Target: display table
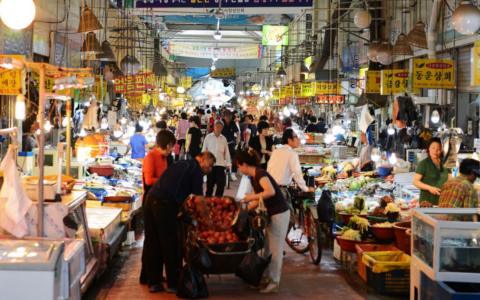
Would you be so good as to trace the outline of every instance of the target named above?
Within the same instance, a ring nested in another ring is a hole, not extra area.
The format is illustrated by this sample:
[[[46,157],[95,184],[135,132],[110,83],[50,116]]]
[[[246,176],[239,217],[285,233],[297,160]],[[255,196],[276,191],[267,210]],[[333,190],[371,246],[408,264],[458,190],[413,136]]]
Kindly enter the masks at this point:
[[[301,164],[322,163],[324,162],[325,156],[324,154],[308,153],[302,153],[300,154],[299,155],[299,160]]]

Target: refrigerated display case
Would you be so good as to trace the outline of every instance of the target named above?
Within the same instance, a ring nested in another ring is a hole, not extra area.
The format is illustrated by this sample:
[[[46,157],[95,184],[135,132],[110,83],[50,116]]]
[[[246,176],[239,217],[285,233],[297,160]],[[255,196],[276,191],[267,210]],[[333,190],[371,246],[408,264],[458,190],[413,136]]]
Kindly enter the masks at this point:
[[[416,264],[428,277],[435,281],[460,282],[480,282],[480,233],[479,210],[475,209],[447,208],[419,208],[412,211],[412,262]]]
[[[3,236],[0,240],[0,283],[1,299],[27,300],[32,299],[41,300],[45,299],[70,300],[80,300],[81,296],[80,279],[85,272],[85,245],[83,241],[66,239],[33,238],[19,239]]]

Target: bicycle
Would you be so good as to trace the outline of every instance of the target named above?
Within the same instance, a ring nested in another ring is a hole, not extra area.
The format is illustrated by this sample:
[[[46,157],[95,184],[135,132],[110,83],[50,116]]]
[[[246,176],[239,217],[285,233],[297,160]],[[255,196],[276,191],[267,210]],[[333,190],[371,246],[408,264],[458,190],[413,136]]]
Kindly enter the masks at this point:
[[[322,256],[322,245],[324,240],[324,236],[321,228],[321,224],[318,219],[317,213],[315,196],[313,195],[314,200],[311,193],[301,193],[295,183],[291,191],[293,211],[287,233],[286,240],[287,244],[297,253],[304,253],[309,252],[312,260],[314,264],[319,264]]]

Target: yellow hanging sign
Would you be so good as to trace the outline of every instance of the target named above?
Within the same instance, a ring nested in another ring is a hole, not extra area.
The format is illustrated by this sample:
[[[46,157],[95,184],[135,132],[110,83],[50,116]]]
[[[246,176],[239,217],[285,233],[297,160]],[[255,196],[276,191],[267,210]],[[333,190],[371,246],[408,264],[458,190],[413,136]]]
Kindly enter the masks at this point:
[[[308,97],[315,96],[314,88],[314,84],[316,83],[304,83],[303,85],[302,83],[302,88],[301,97]]]
[[[285,97],[293,97],[293,86],[286,86],[285,89]]]
[[[480,86],[480,41],[476,41],[473,48],[472,55],[473,64],[472,67],[472,85],[476,86]]]
[[[285,87],[284,87],[280,89],[280,99],[284,99],[286,96],[286,92]]]
[[[413,87],[416,88],[447,89],[455,89],[455,81],[454,62],[453,60],[431,59],[413,59]]]
[[[22,77],[22,69],[13,69],[9,71],[0,74],[0,95],[14,95],[23,94],[22,91],[23,82]],[[0,57],[2,60],[7,57],[17,60],[22,61],[25,59],[22,55],[0,55]]]
[[[273,92],[273,99],[279,99],[280,90],[278,89],[274,89]]]
[[[181,86],[187,89],[187,88],[191,88],[192,84],[192,77],[181,77],[180,80],[180,86]]]
[[[380,90],[381,95],[386,95],[399,94],[405,92],[408,88],[408,81],[409,69],[403,70],[382,70],[381,73],[381,92]]]
[[[166,92],[168,96],[175,96],[176,92],[176,88],[174,87],[165,87],[165,92]]]
[[[294,93],[295,97],[299,98],[302,97],[302,85],[296,85],[298,86],[294,86]]]
[[[365,76],[366,80],[365,87],[365,92],[368,93],[380,93],[381,87],[381,71],[367,71]]]
[[[210,71],[210,75],[212,78],[225,77],[234,77],[236,74],[236,68],[224,68],[220,69],[216,69],[215,71]]]
[[[315,93],[316,95],[335,94],[341,94],[341,83],[339,82],[316,82],[316,89]]]

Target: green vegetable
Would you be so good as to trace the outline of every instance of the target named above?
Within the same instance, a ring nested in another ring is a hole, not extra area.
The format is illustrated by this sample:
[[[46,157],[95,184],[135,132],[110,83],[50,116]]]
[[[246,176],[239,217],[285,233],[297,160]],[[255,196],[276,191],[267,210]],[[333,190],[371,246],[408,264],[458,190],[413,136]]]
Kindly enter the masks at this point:
[[[342,238],[347,239],[359,241],[361,240],[360,232],[356,230],[347,230],[342,236]]]
[[[360,212],[365,210],[365,198],[363,196],[359,195],[358,194],[355,198],[354,203],[354,207],[358,209]]]
[[[357,181],[355,180],[351,182],[350,185],[349,190],[356,190],[361,188],[361,184]]]
[[[356,215],[361,213],[360,212],[357,208],[353,207],[348,207],[350,208],[345,209],[343,212],[347,214],[352,214]]]
[[[341,232],[342,235],[349,230],[350,230],[352,229],[347,226],[344,226]]]

